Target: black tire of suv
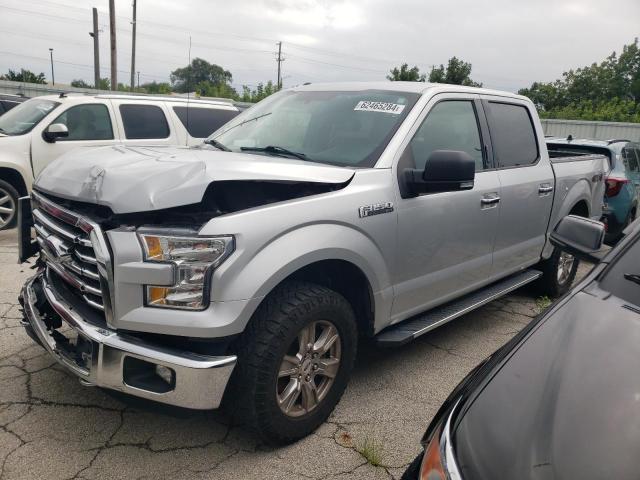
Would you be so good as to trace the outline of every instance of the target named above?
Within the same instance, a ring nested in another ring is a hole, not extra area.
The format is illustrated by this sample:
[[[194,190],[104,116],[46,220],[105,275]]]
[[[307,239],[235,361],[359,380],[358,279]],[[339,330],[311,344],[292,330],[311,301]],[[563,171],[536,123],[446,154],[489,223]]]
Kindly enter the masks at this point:
[[[0,188],[8,193],[8,194],[12,199],[15,210],[13,215],[10,221],[4,226],[0,226],[0,230],[3,230],[12,228],[16,225],[17,221],[17,217],[18,199],[20,195],[13,185],[5,181],[0,179]]]
[[[234,409],[234,417],[256,430],[262,439],[269,443],[278,445],[291,443],[310,434],[326,420],[340,399],[347,385],[356,356],[358,333],[353,309],[343,296],[329,289],[315,284],[303,282],[286,282],[269,295],[256,312],[240,339],[237,350],[238,361],[226,400],[227,409]],[[284,355],[301,330],[311,322],[319,320],[329,320],[338,331],[341,343],[340,365],[332,385],[323,399],[316,408],[300,417],[294,418],[286,415],[277,404],[276,391],[279,369]]]
[[[562,251],[555,247],[550,258],[539,263],[537,268],[542,271],[542,275],[537,281],[536,285],[541,295],[546,295],[553,298],[558,297],[566,293],[570,288],[575,278],[579,264],[579,260],[574,257],[573,263],[568,279],[563,282],[559,282],[558,277],[558,269]]]

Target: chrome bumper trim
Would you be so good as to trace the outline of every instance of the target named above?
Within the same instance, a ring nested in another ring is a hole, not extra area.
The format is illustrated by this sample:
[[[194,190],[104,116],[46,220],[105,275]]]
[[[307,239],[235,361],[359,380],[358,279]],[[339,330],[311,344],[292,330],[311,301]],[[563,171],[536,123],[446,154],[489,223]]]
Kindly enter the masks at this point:
[[[156,401],[177,406],[195,409],[213,409],[219,407],[227,384],[237,360],[235,356],[214,357],[170,349],[118,334],[116,331],[91,325],[84,321],[73,308],[62,299],[48,282],[44,274],[41,272],[26,283],[22,290],[25,318],[25,328],[30,328],[47,351],[60,363],[87,383]],[[93,353],[88,360],[90,367],[86,369],[73,362],[58,346],[55,338],[50,334],[44,321],[36,306],[41,300],[46,300],[53,309],[72,330],[93,344]],[[125,383],[123,373],[124,360],[128,357],[144,360],[151,363],[168,367],[175,372],[175,384],[172,390],[165,393],[158,393],[130,386]],[[44,298],[39,298],[34,286],[35,281],[40,283]]]

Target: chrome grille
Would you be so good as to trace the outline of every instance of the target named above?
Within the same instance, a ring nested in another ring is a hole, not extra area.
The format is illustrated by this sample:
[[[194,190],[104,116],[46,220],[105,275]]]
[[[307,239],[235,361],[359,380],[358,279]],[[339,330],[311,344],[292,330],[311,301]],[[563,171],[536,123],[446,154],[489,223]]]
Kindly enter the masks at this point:
[[[94,247],[94,241],[101,233],[96,225],[87,219],[61,207],[38,193],[32,192],[32,212],[37,241],[40,247],[42,257],[48,268],[54,272],[92,308],[104,312],[109,300],[108,283],[100,271],[100,260]]]

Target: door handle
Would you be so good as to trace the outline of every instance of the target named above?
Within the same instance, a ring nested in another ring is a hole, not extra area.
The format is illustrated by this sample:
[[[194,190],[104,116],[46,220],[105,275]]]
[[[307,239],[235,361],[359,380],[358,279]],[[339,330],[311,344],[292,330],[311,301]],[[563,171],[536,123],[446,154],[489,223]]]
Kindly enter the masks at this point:
[[[501,197],[496,194],[490,194],[483,196],[481,199],[481,203],[483,206],[496,204],[500,202],[500,198]]]
[[[540,184],[538,191],[541,194],[546,194],[551,192],[555,189],[554,188],[552,185],[548,184]]]

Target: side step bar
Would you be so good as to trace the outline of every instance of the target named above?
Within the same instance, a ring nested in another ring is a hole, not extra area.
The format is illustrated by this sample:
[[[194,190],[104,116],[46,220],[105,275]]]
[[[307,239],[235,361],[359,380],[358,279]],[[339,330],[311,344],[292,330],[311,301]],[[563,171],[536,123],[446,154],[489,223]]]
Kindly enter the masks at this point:
[[[395,347],[405,344],[422,335],[448,322],[496,299],[518,288],[535,280],[541,276],[542,272],[530,269],[513,275],[444,305],[440,306],[385,329],[375,337],[376,344],[386,347]]]

